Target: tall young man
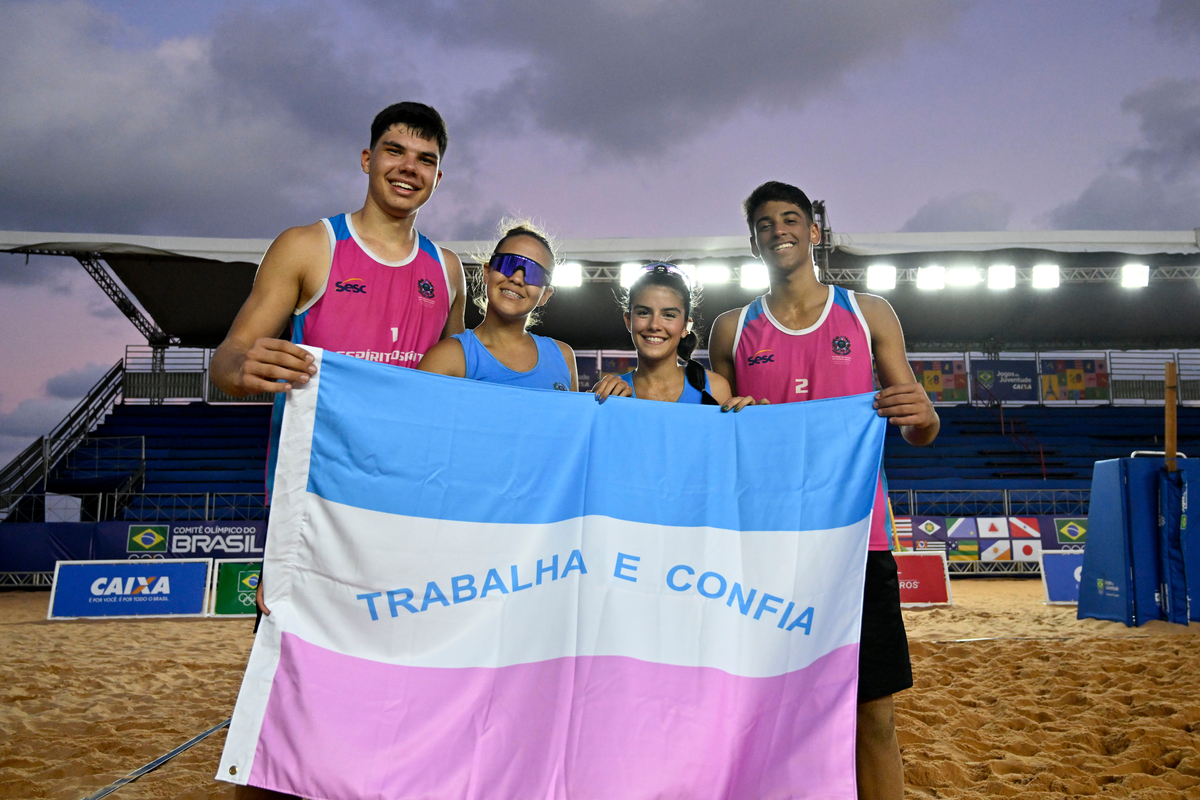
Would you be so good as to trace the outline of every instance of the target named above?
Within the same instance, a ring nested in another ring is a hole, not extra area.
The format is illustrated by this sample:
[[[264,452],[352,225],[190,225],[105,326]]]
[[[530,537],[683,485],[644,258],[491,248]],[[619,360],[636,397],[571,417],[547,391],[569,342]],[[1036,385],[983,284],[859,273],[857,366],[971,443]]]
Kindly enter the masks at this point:
[[[711,367],[730,382],[734,394],[777,403],[851,395],[874,391],[872,359],[882,388],[875,397],[878,413],[901,427],[902,436],[913,445],[927,445],[936,437],[940,422],[923,388],[917,384],[906,357],[902,330],[894,312],[885,299],[819,283],[814,266],[811,247],[820,241],[820,231],[813,219],[811,202],[799,188],[773,180],[758,187],[744,203],[752,253],[768,266],[770,291],[745,307],[726,312],[715,320],[710,339]],[[859,672],[856,756],[859,797],[868,800],[903,797],[903,770],[894,721],[893,694],[913,685],[900,602],[896,563],[890,551],[886,526],[886,492],[881,473],[871,530],[865,582]]]
[[[215,385],[234,397],[263,392],[276,393],[268,463],[267,490],[271,489],[284,396],[295,384],[307,382],[316,371],[311,355],[296,345],[307,344],[357,357],[403,367],[416,367],[424,353],[440,340],[464,330],[465,280],[460,259],[418,232],[415,223],[418,211],[430,198],[442,176],[440,166],[447,144],[446,125],[436,110],[420,103],[402,102],[382,110],[372,122],[369,147],[361,152],[361,168],[368,177],[367,197],[362,209],[284,231],[271,245],[259,266],[253,289],[212,360],[210,370]],[[238,787],[236,796],[244,799],[286,796],[251,787]],[[261,581],[257,602],[262,613],[271,613],[263,606]]]

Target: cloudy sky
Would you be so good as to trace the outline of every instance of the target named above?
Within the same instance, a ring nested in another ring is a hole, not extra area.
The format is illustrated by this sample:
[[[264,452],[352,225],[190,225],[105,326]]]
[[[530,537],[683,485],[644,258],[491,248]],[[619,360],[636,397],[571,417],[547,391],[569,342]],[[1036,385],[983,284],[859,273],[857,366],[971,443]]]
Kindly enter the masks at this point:
[[[483,237],[505,212],[534,216],[563,238],[742,234],[739,201],[763,179],[787,179],[827,202],[833,229],[846,232],[1066,229],[1188,229],[1200,226],[1200,7],[1194,0],[954,0],[741,0],[573,0],[375,0],[164,3],[159,0],[0,2],[0,230],[260,237],[361,205],[365,182],[357,164],[374,112],[399,99],[435,104],[450,125],[444,182],[421,216],[421,230],[441,240]],[[0,256],[0,462],[53,425],[138,334],[74,262]]]

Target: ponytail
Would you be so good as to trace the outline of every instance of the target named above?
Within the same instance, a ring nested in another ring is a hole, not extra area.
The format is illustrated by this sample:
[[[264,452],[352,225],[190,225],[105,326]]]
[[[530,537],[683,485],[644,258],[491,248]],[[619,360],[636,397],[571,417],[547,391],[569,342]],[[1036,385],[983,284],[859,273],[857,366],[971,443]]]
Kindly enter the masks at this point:
[[[699,342],[698,335],[693,331],[688,331],[681,339],[677,349],[678,356],[685,361],[685,379],[690,385],[702,394],[701,405],[720,405],[706,389],[707,383],[707,375],[705,367],[699,362],[691,358]]]

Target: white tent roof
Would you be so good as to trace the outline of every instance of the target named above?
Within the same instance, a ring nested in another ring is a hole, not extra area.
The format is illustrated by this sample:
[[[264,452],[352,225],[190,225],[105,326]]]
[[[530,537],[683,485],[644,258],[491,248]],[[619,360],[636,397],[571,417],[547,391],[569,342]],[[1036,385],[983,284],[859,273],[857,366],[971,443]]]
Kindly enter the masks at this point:
[[[1131,254],[1200,254],[1200,229],[1189,231],[1024,231],[920,233],[833,233],[834,247],[853,255],[872,256],[900,253],[982,251],[1013,249],[1039,249],[1060,252],[1115,252]],[[0,251],[33,246],[43,250],[175,254],[229,262],[236,261],[258,264],[272,240],[246,239],[0,231]],[[750,258],[748,236],[717,236],[711,237],[574,239],[561,242],[561,259],[608,263],[658,259],[684,261],[703,258]],[[445,241],[439,243],[473,264],[471,253],[488,249],[489,241]]]

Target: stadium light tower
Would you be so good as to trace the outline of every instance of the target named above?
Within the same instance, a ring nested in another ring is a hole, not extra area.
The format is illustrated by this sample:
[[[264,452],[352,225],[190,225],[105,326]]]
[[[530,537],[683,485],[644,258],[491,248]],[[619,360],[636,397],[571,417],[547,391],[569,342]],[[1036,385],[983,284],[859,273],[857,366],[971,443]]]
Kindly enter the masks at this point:
[[[1130,288],[1139,288],[1148,286],[1150,271],[1149,265],[1139,264],[1127,264],[1122,267],[1122,272],[1121,283],[1123,287]]]
[[[767,267],[763,263],[755,261],[756,262],[747,262],[742,265],[740,282],[741,288],[755,290],[769,287],[769,278]]]
[[[1057,288],[1060,283],[1060,273],[1058,265],[1054,264],[1038,264],[1033,267],[1032,276],[1032,282],[1033,288],[1040,289],[1044,289]]]
[[[895,288],[897,271],[893,265],[885,264],[871,264],[867,270],[867,289],[877,291],[891,290]]]
[[[621,264],[620,281],[622,288],[629,288],[642,271],[643,264],[635,262],[630,262]]]
[[[948,269],[945,274],[945,281],[946,285],[962,287],[969,286],[973,286],[981,282],[982,278],[978,269],[972,266],[960,266]]]
[[[582,285],[582,265],[576,262],[568,262],[559,265],[555,268],[553,273],[552,284],[557,287],[578,287]]]
[[[697,271],[697,277],[701,285],[707,285],[726,284],[730,282],[732,278],[732,274],[730,269],[727,265],[720,263],[708,263],[700,266]]]
[[[1016,282],[1016,269],[1014,265],[1006,264],[997,264],[988,267],[988,288],[992,290],[1006,290],[1015,288]]]
[[[944,288],[945,284],[945,268],[938,265],[931,265],[919,268],[917,274],[917,288],[924,290],[940,290]]]

